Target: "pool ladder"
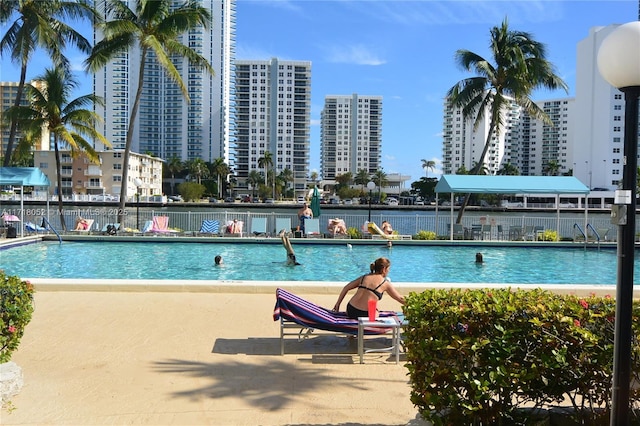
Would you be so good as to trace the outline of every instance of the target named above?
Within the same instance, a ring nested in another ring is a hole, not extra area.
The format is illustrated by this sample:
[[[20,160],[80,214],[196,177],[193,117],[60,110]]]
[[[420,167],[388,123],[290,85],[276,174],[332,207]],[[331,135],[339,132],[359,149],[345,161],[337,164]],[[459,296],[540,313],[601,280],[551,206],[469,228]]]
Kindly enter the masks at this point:
[[[576,236],[575,230],[577,230],[584,240],[585,246],[586,248],[589,241],[588,235],[589,229],[595,238],[593,242],[597,244],[599,250],[600,246],[601,238],[599,234],[593,226],[589,222],[586,226],[586,233],[578,223],[574,223],[573,227],[574,229],[574,241],[576,241],[575,234]]]
[[[60,244],[62,244],[62,239],[59,233],[55,230],[47,219],[47,218],[43,216],[42,221],[43,223],[47,223],[46,224],[51,231],[55,233],[58,238]]]

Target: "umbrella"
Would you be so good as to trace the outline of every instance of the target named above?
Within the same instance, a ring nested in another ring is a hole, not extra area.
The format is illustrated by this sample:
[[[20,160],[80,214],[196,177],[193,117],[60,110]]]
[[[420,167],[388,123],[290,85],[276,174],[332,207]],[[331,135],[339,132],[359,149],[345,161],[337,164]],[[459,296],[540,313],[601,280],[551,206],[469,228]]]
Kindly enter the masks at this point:
[[[3,214],[2,216],[2,220],[3,218],[5,222],[20,222],[20,218],[15,215],[9,214]]]
[[[320,208],[320,196],[317,187],[314,187],[313,193],[311,199],[311,203],[310,207],[313,213],[314,218],[315,218],[319,217],[321,213]]]

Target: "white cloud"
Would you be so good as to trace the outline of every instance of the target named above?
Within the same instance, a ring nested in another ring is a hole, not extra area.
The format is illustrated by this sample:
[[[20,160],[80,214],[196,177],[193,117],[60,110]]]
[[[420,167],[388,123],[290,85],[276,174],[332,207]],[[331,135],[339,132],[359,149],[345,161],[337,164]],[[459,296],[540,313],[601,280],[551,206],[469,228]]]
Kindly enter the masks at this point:
[[[328,62],[339,63],[344,63],[362,65],[368,65],[377,66],[386,63],[385,59],[382,59],[374,52],[366,46],[359,44],[354,44],[352,45],[338,45],[325,47]]]

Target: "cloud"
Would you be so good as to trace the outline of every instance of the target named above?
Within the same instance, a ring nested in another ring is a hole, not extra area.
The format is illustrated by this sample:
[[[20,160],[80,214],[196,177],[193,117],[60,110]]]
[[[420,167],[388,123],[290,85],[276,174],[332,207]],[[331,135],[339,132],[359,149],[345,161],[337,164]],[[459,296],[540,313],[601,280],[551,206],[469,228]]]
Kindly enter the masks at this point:
[[[383,59],[379,58],[377,54],[367,47],[361,44],[355,44],[351,45],[338,45],[325,47],[326,53],[326,58],[328,62],[353,64],[360,65],[364,65],[379,66],[387,62]]]

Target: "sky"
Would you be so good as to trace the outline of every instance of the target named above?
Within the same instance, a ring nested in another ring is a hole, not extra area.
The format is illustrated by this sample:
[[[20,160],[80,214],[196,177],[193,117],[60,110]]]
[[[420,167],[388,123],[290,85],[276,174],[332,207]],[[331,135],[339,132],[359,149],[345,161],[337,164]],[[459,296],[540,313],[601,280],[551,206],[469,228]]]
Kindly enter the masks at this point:
[[[588,36],[590,28],[638,20],[638,0],[564,1],[541,0],[505,1],[359,0],[236,0],[236,59],[265,60],[273,58],[311,62],[311,147],[310,170],[320,172],[320,116],[326,95],[374,95],[383,97],[382,130],[382,167],[385,173],[400,173],[411,176],[409,183],[427,174],[432,177],[441,174],[443,102],[447,90],[461,80],[475,75],[458,68],[453,57],[457,49],[467,49],[493,62],[489,50],[490,29],[507,19],[510,29],[527,32],[547,46],[547,59],[555,65],[557,74],[568,84],[569,92],[536,91],[531,97],[537,101],[575,95],[576,55],[577,43]],[[0,65],[0,81],[18,81],[20,70],[3,55]],[[79,83],[78,96],[91,92],[90,80],[80,72],[82,57],[70,54],[70,58],[77,66]],[[36,60],[29,68],[27,78],[41,74],[47,64]],[[436,171],[421,169],[423,159],[436,161]],[[88,28],[80,31],[89,39],[92,35]],[[3,36],[7,27],[0,27]]]

